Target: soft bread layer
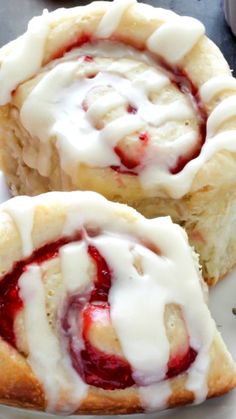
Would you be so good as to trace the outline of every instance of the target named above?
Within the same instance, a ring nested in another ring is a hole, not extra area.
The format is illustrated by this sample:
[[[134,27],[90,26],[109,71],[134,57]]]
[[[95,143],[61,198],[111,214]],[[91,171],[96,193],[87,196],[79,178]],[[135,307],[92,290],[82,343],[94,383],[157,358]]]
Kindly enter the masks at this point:
[[[160,199],[147,199],[140,202],[131,202],[130,204],[136,208],[147,217],[152,217],[156,215],[161,216],[167,213],[171,215],[172,219],[184,227],[188,234],[190,242],[194,247],[200,256],[200,260],[203,270],[203,275],[210,286],[215,284],[217,280],[223,278],[234,267],[235,263],[236,244],[235,235],[236,226],[235,221],[236,196],[234,192],[235,188],[234,182],[227,186],[223,187],[216,190],[210,187],[189,195],[180,201]]]
[[[15,362],[9,358],[9,347],[5,347],[1,352],[1,358],[4,359],[4,365],[5,379],[2,379],[0,387],[0,397],[1,403],[11,406],[41,410],[45,410],[46,404],[40,383],[36,380],[26,362],[20,355],[14,353]],[[95,388],[91,388],[86,398],[82,403],[77,413],[106,414],[125,414],[139,412],[143,412],[143,408],[140,403],[139,397],[135,389],[129,389],[117,391],[106,391]],[[225,347],[221,339],[217,336],[211,351],[212,360],[210,368],[208,384],[209,388],[208,397],[220,396],[234,388],[236,384],[235,373],[233,376],[233,366],[231,357],[225,355]],[[172,394],[168,402],[169,407],[175,407],[194,402],[194,398],[191,392],[184,389],[184,385],[186,377],[182,376],[171,380]],[[219,377],[219,365],[221,365],[221,372]],[[16,376],[15,372],[16,364],[18,372]]]

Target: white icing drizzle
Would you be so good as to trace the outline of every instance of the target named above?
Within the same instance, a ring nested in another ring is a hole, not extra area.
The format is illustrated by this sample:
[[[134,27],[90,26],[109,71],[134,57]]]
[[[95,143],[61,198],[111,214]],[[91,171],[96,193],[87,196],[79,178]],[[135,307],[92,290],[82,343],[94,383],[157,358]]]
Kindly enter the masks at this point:
[[[150,179],[152,179],[153,185],[158,184],[159,188],[164,190],[164,192],[177,199],[185,195],[190,189],[194,177],[198,171],[214,154],[221,150],[228,150],[234,152],[236,151],[236,141],[235,143],[236,130],[228,130],[220,133],[211,138],[203,145],[201,153],[198,158],[190,161],[181,172],[173,176],[168,173],[160,173],[160,171],[155,171],[152,166],[146,170],[142,177],[143,186],[148,188],[150,185]],[[154,188],[149,194],[155,196],[155,190]]]
[[[166,367],[169,357],[169,346],[164,323],[165,296],[166,290],[163,293],[160,277],[165,281],[169,281],[170,277],[168,270],[168,264],[165,264],[168,271],[164,272],[163,261],[155,254],[136,244],[131,251],[131,247],[132,243],[121,239],[108,237],[109,238],[100,238],[93,241],[96,247],[103,256],[112,270],[114,278],[114,282],[109,293],[109,300],[111,308],[111,319],[117,333],[126,357],[134,369],[134,377],[136,382],[145,385],[155,383],[165,378]],[[141,276],[134,267],[134,254],[138,255],[141,259],[141,263],[143,271]],[[154,270],[158,266],[158,275],[151,275],[150,268],[151,264],[154,264]],[[170,286],[171,292],[173,292],[172,286]]]
[[[36,265],[31,265],[19,280],[20,294],[24,304],[24,314],[27,340],[29,348],[29,352],[28,361],[37,377],[40,379],[44,387],[47,399],[47,411],[52,412],[58,412],[71,413],[75,411],[81,400],[86,394],[87,386],[75,372],[70,363],[68,355],[63,357],[63,353],[58,339],[50,327],[46,316],[44,288],[41,276],[40,267]],[[66,402],[62,401],[65,396]]]
[[[97,99],[90,107],[87,113],[88,118],[92,118],[90,119],[95,123],[99,122],[100,119],[110,111],[112,111],[112,109],[122,105],[126,105],[126,100],[117,93],[116,92],[113,92],[106,94],[106,99],[102,104],[100,99]]]
[[[230,118],[235,117],[236,113],[235,111],[236,107],[236,95],[234,95],[227,98],[217,105],[208,118],[207,123],[207,133],[208,137],[211,137],[216,134],[218,129],[221,125],[222,124]]]
[[[178,304],[182,309],[191,345],[198,353],[196,360],[189,369],[186,387],[192,390],[196,396],[196,402],[207,396],[207,381],[209,362],[209,350],[216,330],[204,300],[198,273],[186,235],[180,227],[172,223],[169,217],[147,220],[132,209],[120,204],[111,203],[98,194],[90,192],[76,192],[62,193],[54,192],[31,198],[33,210],[39,205],[46,208],[51,205],[64,205],[68,208],[64,228],[64,234],[72,234],[76,231],[83,230],[84,226],[98,227],[100,232],[97,237],[85,237],[85,240],[68,244],[61,247],[59,255],[63,284],[58,310],[68,294],[87,292],[93,279],[89,266],[89,257],[87,253],[87,243],[94,245],[105,259],[112,273],[112,284],[109,294],[110,312],[112,324],[117,334],[126,358],[132,366],[135,380],[140,384],[140,397],[144,407],[150,410],[165,407],[171,392],[168,382],[163,382],[169,357],[169,345],[163,321],[165,305],[170,304]],[[81,399],[86,395],[87,387],[72,367],[65,346],[50,327],[46,317],[44,287],[39,266],[31,264],[19,279],[20,294],[23,301],[26,333],[29,349],[29,362],[33,370],[44,386],[50,411],[61,410],[68,413],[78,408]],[[11,200],[15,205],[15,212],[21,214],[29,207],[27,201],[18,197]],[[160,250],[161,256],[150,250],[140,243],[140,237]],[[138,256],[140,269],[136,269],[135,261]],[[28,227],[25,223],[23,227],[28,232],[31,224],[30,220]],[[20,218],[17,214],[16,218],[20,224]],[[65,394],[64,402],[61,394]]]
[[[191,50],[199,40],[204,33],[205,29],[202,23],[195,19],[190,17],[177,17],[176,20],[165,23],[159,28],[150,36],[147,42],[147,46],[149,50],[157,54],[162,57],[168,62],[172,64],[175,64],[182,60],[185,55],[191,51]]]
[[[210,362],[209,358],[205,357],[203,353],[199,354],[196,360],[189,370],[188,377],[186,384],[186,389],[187,389],[194,392],[195,398],[194,402],[195,404],[199,404],[203,402],[206,398],[206,396],[208,392],[208,388],[207,381],[203,378],[206,373],[207,375],[209,370]]]
[[[18,84],[26,80],[38,72],[41,66],[44,54],[45,43],[49,28],[48,13],[46,9],[40,17],[35,17],[29,22],[27,31],[21,38],[16,41],[15,47],[11,49],[1,62],[0,73],[0,105],[3,105],[9,102],[11,98],[11,92],[16,88]]]
[[[104,15],[99,23],[99,24],[96,30],[95,35],[99,38],[107,38],[111,36],[115,31],[118,26],[124,12],[132,5],[136,3],[136,0],[114,0],[113,2],[109,3],[109,6],[108,10]]]
[[[63,281],[66,293],[72,293],[84,288],[92,281],[89,275],[89,266],[90,262],[87,250],[87,245],[80,242],[66,245],[61,248],[60,253],[61,270],[62,274]]]
[[[32,230],[34,219],[34,209],[32,201],[30,197],[24,196],[20,196],[18,202],[18,207],[15,206],[14,200],[11,199],[2,205],[2,210],[3,208],[5,212],[9,213],[13,220],[16,225],[21,237],[22,245],[22,256],[25,257],[30,256],[33,250],[32,234]]]
[[[148,411],[161,410],[165,409],[168,405],[168,400],[172,393],[171,387],[168,381],[164,381],[159,383],[150,385],[145,387],[140,387],[139,390],[140,397],[143,405],[147,412]]]
[[[139,73],[131,81],[126,75],[134,66],[134,61],[130,59],[123,61],[118,60],[106,69],[91,79],[76,80],[76,75],[81,63],[72,61],[59,63],[56,67],[51,69],[32,91],[22,106],[20,115],[23,124],[32,136],[37,136],[42,143],[46,142],[49,136],[56,136],[62,166],[65,171],[72,176],[80,162],[102,167],[119,164],[119,159],[113,149],[119,141],[126,136],[146,129],[149,124],[157,128],[171,120],[182,121],[194,117],[194,112],[184,97],[169,104],[160,105],[149,100],[150,91],[156,91],[170,84],[168,78],[157,69],[149,69],[141,74]],[[131,115],[127,114],[110,122],[102,130],[97,130],[96,123],[105,112],[111,112],[114,107],[126,103],[131,104],[137,108],[137,115]],[[83,101],[89,91],[100,86],[111,86],[115,91],[105,93],[102,100],[98,98],[91,106],[86,114],[83,109]],[[157,159],[162,159],[162,153],[166,157],[166,144],[159,142]],[[155,156],[157,147],[154,142],[150,147],[151,160],[156,168],[157,162]],[[133,48],[123,48],[125,55],[129,57],[133,57]],[[173,155],[173,151],[182,141],[177,137],[171,146]],[[185,141],[185,148],[192,147],[192,142]],[[87,53],[87,48],[83,47],[80,52]],[[42,175],[42,167],[36,167]],[[103,43],[95,49],[101,49]],[[191,138],[196,138],[192,131]],[[94,52],[90,46],[89,53]],[[33,162],[38,165],[39,159]],[[70,110],[70,116],[68,119],[68,110]]]
[[[218,76],[214,77],[203,84],[200,89],[200,96],[204,103],[209,103],[214,97],[215,96],[225,90],[236,90],[236,79],[231,76],[227,76],[223,75],[225,76]]]
[[[105,258],[111,268],[115,279],[109,294],[109,300],[111,307],[111,318],[126,357],[135,371],[134,376],[136,381],[141,384],[150,385],[164,378],[169,357],[168,342],[163,321],[165,304],[174,303],[181,305],[189,334],[191,346],[200,352],[192,367],[188,370],[189,380],[188,386],[194,391],[197,400],[206,398],[208,389],[207,384],[207,375],[209,363],[208,354],[213,337],[213,322],[207,314],[209,309],[203,304],[199,310],[198,304],[194,305],[194,298],[202,299],[202,292],[190,254],[186,259],[187,251],[181,247],[177,232],[176,237],[166,224],[163,230],[159,225],[155,230],[161,239],[161,250],[166,257],[171,259],[170,265],[161,257],[138,245],[133,245],[131,250],[131,243],[116,238],[100,239],[94,240],[96,246]],[[141,276],[135,269],[132,262],[134,254],[140,257],[143,272]],[[142,398],[146,393],[150,400],[151,395],[143,391]],[[178,245],[179,252],[173,248]],[[189,301],[191,301],[191,310],[189,310]],[[172,239],[173,246],[172,250],[170,243]],[[188,271],[188,280],[185,276]],[[118,253],[121,258],[116,258]],[[169,287],[165,288],[167,282]],[[207,316],[209,320],[205,323]],[[165,240],[162,239],[165,233]]]

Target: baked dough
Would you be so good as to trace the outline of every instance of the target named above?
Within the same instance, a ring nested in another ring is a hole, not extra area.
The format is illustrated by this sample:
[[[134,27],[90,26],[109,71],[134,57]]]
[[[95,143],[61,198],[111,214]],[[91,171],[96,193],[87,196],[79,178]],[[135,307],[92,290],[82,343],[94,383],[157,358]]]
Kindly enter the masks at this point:
[[[168,217],[148,220],[128,206],[110,202],[95,192],[53,192],[33,197],[19,197],[13,198],[0,206],[0,267],[1,271],[0,292],[0,402],[7,405],[50,411],[56,413],[112,413],[116,414],[149,411],[202,401],[207,397],[219,396],[236,386],[236,366],[226,348],[211,317],[206,303],[207,293],[206,286],[201,277],[197,257],[188,244],[186,233]]]
[[[204,26],[194,18],[181,17],[170,11],[157,8],[131,0],[110,2],[95,2],[89,5],[72,9],[61,9],[31,20],[26,34],[0,49],[0,74],[0,114],[2,162],[12,193],[34,195],[51,190],[94,190],[112,200],[126,203],[134,207],[146,216],[169,215],[186,229],[191,242],[199,252],[205,280],[211,285],[226,274],[235,264],[236,245],[235,202],[236,187],[235,136],[236,83],[224,58],[219,50],[204,34]]]

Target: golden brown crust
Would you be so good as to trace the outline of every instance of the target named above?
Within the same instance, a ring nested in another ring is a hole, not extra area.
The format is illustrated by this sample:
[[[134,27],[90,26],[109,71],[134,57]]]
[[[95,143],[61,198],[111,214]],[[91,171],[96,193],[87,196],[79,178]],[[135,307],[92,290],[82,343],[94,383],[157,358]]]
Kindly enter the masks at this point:
[[[4,373],[0,381],[0,401],[4,404],[15,407],[30,408],[36,410],[44,410],[46,405],[45,400],[44,393],[40,384],[36,378],[32,373],[26,361],[13,349],[3,342],[1,342],[0,363],[1,369]],[[131,388],[125,390],[107,391],[90,386],[89,392],[76,413],[83,414],[120,414],[137,413],[145,411],[140,401],[138,390]],[[226,351],[219,335],[216,335],[211,351],[211,363],[209,371],[208,386],[208,398],[219,396],[228,392],[236,386],[236,371],[235,366]],[[194,402],[194,394],[183,386],[186,381],[186,374],[183,374],[171,380],[172,394],[168,401],[167,408],[171,408],[188,404]],[[14,362],[10,356],[14,350],[14,357]]]
[[[25,358],[9,345],[0,338],[0,367],[1,371],[0,388],[0,399],[2,403],[9,405],[43,410],[45,407],[45,399],[44,392],[40,383],[32,372],[30,367]]]

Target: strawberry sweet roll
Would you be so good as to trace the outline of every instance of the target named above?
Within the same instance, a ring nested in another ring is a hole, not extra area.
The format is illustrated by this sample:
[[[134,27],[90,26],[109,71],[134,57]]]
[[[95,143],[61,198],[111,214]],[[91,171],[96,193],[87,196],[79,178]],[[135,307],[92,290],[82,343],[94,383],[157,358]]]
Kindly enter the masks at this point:
[[[236,386],[236,366],[225,346],[207,307],[206,285],[202,280],[197,257],[188,243],[186,233],[167,216],[148,220],[127,205],[110,202],[95,192],[52,192],[34,197],[16,197],[0,206],[0,360],[1,364],[0,387],[0,402],[4,404],[61,414],[83,413],[90,414],[118,414],[158,410],[193,402],[198,404],[207,398],[223,394]]]

